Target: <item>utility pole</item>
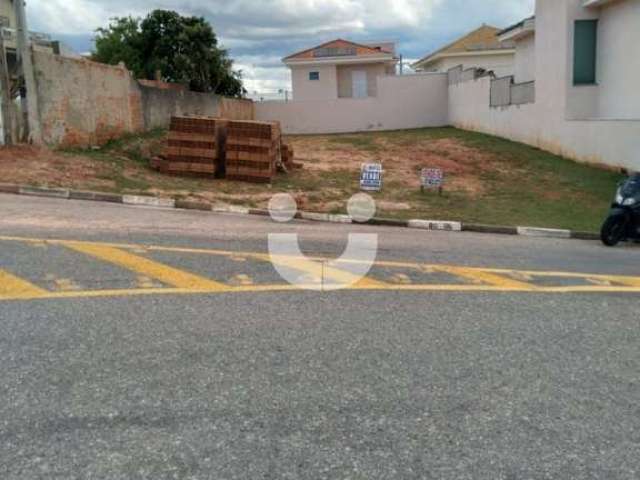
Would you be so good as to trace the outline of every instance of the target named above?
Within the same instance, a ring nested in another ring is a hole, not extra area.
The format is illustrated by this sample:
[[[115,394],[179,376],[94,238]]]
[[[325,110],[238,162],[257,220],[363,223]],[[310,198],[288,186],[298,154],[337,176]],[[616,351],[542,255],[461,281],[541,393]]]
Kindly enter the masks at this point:
[[[15,15],[16,16],[17,44],[18,59],[20,64],[26,92],[26,96],[22,92],[23,98],[23,106],[26,110],[26,114],[28,121],[28,125],[27,129],[28,133],[27,140],[31,143],[38,144],[42,144],[42,135],[40,127],[37,90],[36,85],[32,57],[32,51],[27,23],[24,0],[13,0]]]
[[[4,144],[8,146],[17,143],[16,132],[13,120],[13,101],[11,93],[11,82],[9,73],[5,46],[4,41],[4,26],[0,24],[0,87],[2,91],[1,109],[2,119],[2,125],[4,136]]]

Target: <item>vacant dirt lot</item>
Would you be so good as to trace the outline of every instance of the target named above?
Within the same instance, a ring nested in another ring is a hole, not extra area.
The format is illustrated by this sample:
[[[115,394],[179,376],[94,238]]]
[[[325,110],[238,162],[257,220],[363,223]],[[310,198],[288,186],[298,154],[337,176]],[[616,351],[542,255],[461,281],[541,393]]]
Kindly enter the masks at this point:
[[[606,210],[619,176],[613,172],[575,163],[530,147],[489,136],[448,128],[363,134],[295,137],[285,139],[294,147],[296,161],[304,163],[304,169],[278,176],[273,185],[257,185],[202,178],[181,178],[159,174],[149,168],[149,159],[163,151],[165,132],[158,131],[113,142],[98,150],[58,151],[28,147],[0,149],[0,182],[40,185],[102,191],[159,195],[168,197],[197,199],[264,208],[274,193],[289,192],[297,198],[300,209],[343,214],[349,197],[359,191],[359,172],[362,163],[381,162],[385,170],[383,191],[375,194],[379,215],[409,218],[454,219],[486,223],[531,225],[595,230]],[[420,192],[419,171],[426,167],[442,168],[446,175],[444,196]]]

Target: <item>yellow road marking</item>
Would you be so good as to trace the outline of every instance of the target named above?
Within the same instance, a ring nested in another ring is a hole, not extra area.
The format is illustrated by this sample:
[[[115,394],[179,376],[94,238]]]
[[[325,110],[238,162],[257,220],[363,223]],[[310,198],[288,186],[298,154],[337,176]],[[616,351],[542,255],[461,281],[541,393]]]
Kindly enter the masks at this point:
[[[117,290],[50,292],[39,288],[0,269],[0,300],[17,299],[107,297],[176,294],[195,294],[293,291],[312,286],[314,279],[322,275],[323,265],[319,261],[330,261],[326,258],[300,259],[296,257],[279,256],[272,259],[270,255],[262,253],[171,247],[82,242],[66,240],[50,240],[0,236],[0,240],[22,242],[31,244],[60,245],[136,272],[146,279],[141,279],[138,288]],[[474,281],[473,285],[391,284],[367,278],[351,286],[351,290],[373,291],[456,292],[490,292],[513,291],[545,293],[640,293],[640,277],[564,272],[522,271],[507,269],[477,268],[388,261],[377,261],[375,265],[392,267],[416,269],[425,273],[444,272]],[[238,286],[226,285],[134,255],[133,251],[148,252],[156,251],[224,256],[234,259],[238,257],[269,262],[273,261],[300,271],[309,279],[309,285],[301,286],[285,284],[269,285],[251,285],[246,282]],[[586,285],[568,286],[538,286],[525,282],[537,277],[579,278],[585,281]],[[325,278],[349,285],[354,279],[354,275],[343,270],[324,266]],[[157,288],[152,279],[157,280],[176,288]],[[362,263],[357,261],[344,261],[340,263]]]
[[[249,275],[243,274],[239,274],[234,276],[231,280],[234,284],[246,286],[254,284],[253,280]]]
[[[520,290],[529,291],[534,290],[538,287],[534,285],[478,269],[464,267],[446,266],[433,266],[439,271],[470,280],[474,282],[479,282],[487,284],[507,290]]]
[[[0,300],[24,300],[122,297],[158,295],[194,295],[198,294],[247,293],[269,293],[295,291],[300,290],[300,286],[284,284],[276,285],[257,285],[234,287],[228,287],[224,290],[216,289],[195,289],[173,288],[138,289],[53,292],[44,291],[40,293],[35,292],[29,293],[23,292],[4,295],[0,294]],[[506,292],[503,288],[484,285],[389,285],[380,288],[355,286],[348,289],[359,291],[399,291],[412,292],[489,293]],[[640,287],[571,286],[573,287],[541,287],[527,292],[533,294],[588,293],[635,293],[640,294]]]
[[[59,278],[54,280],[53,281],[57,289],[61,291],[79,291],[83,289],[70,279]]]
[[[261,254],[252,254],[253,258],[259,259],[302,272],[309,276],[314,283],[320,281],[324,282],[327,280],[332,283],[368,288],[374,287],[379,288],[386,286],[385,283],[367,277],[363,278],[346,271],[331,267],[325,263],[298,257],[277,255]]]
[[[225,285],[154,261],[146,258],[134,255],[118,248],[96,244],[82,243],[68,243],[64,246],[79,252],[116,265],[153,279],[158,280],[165,284],[180,288],[193,289],[204,289],[212,291],[228,289]]]
[[[37,298],[47,294],[47,291],[36,286],[27,281],[13,275],[1,269],[0,270],[0,299],[11,298]]]
[[[111,243],[96,243],[80,242],[72,240],[42,239],[0,235],[0,241],[11,241],[27,243],[44,243],[54,245],[60,245],[85,244],[105,246],[135,251],[140,249],[149,252],[157,251],[162,252],[185,253],[232,257],[245,257],[264,260],[265,254],[254,252],[230,251],[210,249],[178,247],[151,246],[135,244]],[[640,286],[640,277],[607,275],[590,273],[560,272],[554,271],[538,271],[503,269],[484,267],[476,267],[471,270],[502,275],[516,274],[519,278],[534,277],[585,278],[602,279],[633,286]],[[423,263],[392,261],[376,261],[374,265],[384,267],[408,268],[419,270],[428,273],[439,271],[448,265],[432,265]],[[309,260],[318,261],[329,261],[332,260],[324,257],[309,257]],[[363,263],[357,260],[341,260],[341,263]]]
[[[609,276],[611,277],[607,277],[611,282],[620,283],[620,284],[632,287],[640,287],[640,277],[633,277],[613,276]]]
[[[391,277],[391,281],[394,283],[399,284],[410,284],[412,283],[411,279],[408,275],[401,273],[397,273]]]

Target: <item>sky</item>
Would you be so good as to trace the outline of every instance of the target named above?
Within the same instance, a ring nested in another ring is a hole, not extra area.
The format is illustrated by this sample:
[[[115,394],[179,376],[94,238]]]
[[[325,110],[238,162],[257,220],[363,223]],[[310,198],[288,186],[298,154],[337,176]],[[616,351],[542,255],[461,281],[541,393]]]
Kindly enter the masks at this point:
[[[408,62],[418,59],[485,23],[499,27],[506,27],[532,14],[535,0],[135,0],[27,0],[27,12],[30,29],[51,34],[55,38],[63,41],[80,53],[90,52],[93,47],[92,39],[97,28],[108,24],[110,18],[121,16],[143,17],[152,10],[158,8],[175,10],[184,15],[203,16],[211,23],[222,45],[228,49],[235,62],[235,68],[242,70],[246,88],[251,92],[274,93],[281,89],[290,89],[290,74],[280,60],[291,53],[338,38],[343,38],[359,42],[396,41],[399,51]]]

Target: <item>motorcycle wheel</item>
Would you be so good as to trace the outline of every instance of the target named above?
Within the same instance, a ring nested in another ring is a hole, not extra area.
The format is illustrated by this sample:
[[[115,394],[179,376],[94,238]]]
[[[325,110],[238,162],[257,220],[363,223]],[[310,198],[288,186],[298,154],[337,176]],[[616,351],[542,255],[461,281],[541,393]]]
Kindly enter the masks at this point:
[[[623,240],[626,231],[627,221],[624,217],[617,216],[607,218],[601,229],[601,239],[604,245],[611,247],[615,246]]]

